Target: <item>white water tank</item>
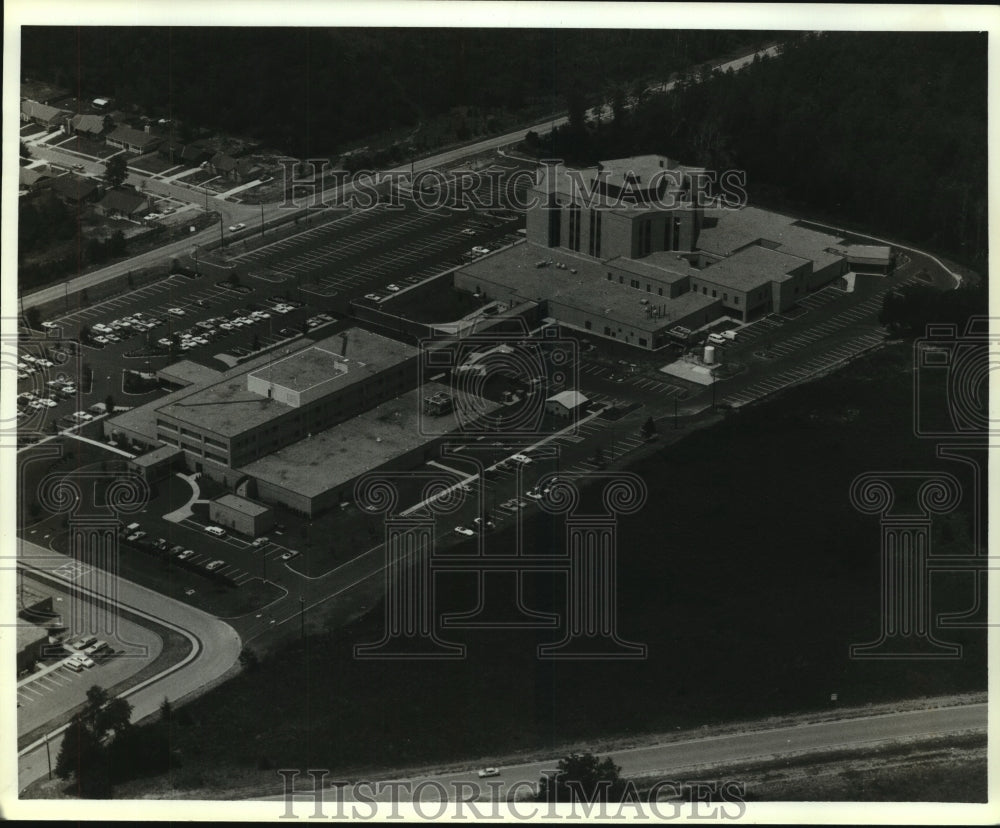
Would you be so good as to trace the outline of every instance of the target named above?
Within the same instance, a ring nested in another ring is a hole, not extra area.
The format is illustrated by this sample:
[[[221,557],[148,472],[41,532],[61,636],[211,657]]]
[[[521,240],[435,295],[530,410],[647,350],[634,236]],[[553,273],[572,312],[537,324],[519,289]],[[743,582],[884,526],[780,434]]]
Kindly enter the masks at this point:
[[[715,347],[711,345],[706,345],[704,349],[703,362],[707,365],[711,365],[715,364]]]

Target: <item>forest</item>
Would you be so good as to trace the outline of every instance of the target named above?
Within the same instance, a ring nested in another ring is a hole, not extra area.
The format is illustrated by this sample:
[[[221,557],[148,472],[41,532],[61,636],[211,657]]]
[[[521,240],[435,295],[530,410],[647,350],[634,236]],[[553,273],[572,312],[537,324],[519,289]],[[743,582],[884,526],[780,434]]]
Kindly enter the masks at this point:
[[[612,115],[597,123],[583,116],[592,99],[570,97],[570,122],[551,137],[530,135],[527,150],[582,163],[653,152],[721,173],[730,169],[745,170],[751,203],[834,222],[939,252],[973,268],[985,270],[987,249],[987,40],[985,33],[876,33],[836,32],[810,35],[785,43],[779,58],[761,58],[742,72],[683,77],[673,91],[628,98],[627,90],[610,99]]]
[[[250,138],[297,157],[335,156],[349,143],[397,127],[413,126],[459,106],[514,113],[562,105],[571,89],[598,95],[611,83],[663,80],[689,66],[737,51],[750,51],[775,36],[765,31],[436,29],[137,27],[27,27],[22,30],[22,77],[62,86],[83,100],[110,95],[119,109],[137,107],[142,113]]]

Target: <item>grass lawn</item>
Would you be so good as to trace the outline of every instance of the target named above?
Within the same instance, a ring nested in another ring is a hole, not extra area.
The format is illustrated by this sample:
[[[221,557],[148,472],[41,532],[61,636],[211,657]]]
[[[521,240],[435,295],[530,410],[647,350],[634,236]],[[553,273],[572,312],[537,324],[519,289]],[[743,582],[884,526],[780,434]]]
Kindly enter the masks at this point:
[[[527,629],[446,630],[446,639],[468,645],[462,661],[355,661],[351,645],[382,638],[382,608],[345,628],[294,643],[189,706],[198,725],[179,736],[187,761],[224,781],[227,769],[252,773],[263,756],[279,767],[354,768],[487,757],[602,736],[640,734],[771,715],[825,709],[834,691],[844,706],[986,688],[985,637],[980,630],[946,630],[939,636],[965,645],[963,658],[946,661],[852,661],[848,646],[876,638],[879,622],[879,520],[852,510],[847,493],[854,476],[873,469],[945,469],[964,476],[957,464],[935,460],[933,444],[912,437],[910,353],[901,347],[871,355],[845,371],[799,388],[699,432],[634,467],[651,492],[644,510],[618,524],[619,635],[649,647],[644,661],[538,661],[536,646],[559,637],[558,631]],[[472,575],[439,575],[437,613],[472,610],[477,594]],[[963,577],[934,577],[934,607],[938,612],[965,609],[971,602],[970,582]],[[526,577],[526,605],[539,610],[562,610],[562,577]],[[526,555],[550,550],[562,527],[541,516],[525,524]],[[965,499],[954,521],[967,525],[970,504]],[[510,588],[497,593],[510,606]],[[961,536],[952,525],[948,538]]]

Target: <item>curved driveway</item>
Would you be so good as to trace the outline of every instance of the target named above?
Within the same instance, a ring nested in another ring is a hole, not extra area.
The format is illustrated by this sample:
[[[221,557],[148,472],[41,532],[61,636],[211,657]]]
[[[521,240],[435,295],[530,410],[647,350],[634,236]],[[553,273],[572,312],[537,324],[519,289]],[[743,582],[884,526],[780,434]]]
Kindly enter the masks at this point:
[[[192,650],[183,660],[121,694],[133,705],[133,721],[137,721],[157,711],[164,697],[176,701],[223,676],[238,660],[242,645],[240,637],[232,627],[209,614],[119,577],[116,586],[115,604],[139,617],[150,619],[181,634],[192,642]],[[19,752],[18,790],[23,788],[48,773],[44,741],[38,741]],[[47,577],[55,577],[47,574],[57,563],[53,558],[71,559],[29,542],[21,540],[18,562]],[[49,734],[50,739],[61,733],[66,727],[60,727]],[[96,590],[82,588],[88,593],[99,594]],[[58,751],[58,740],[50,747]]]

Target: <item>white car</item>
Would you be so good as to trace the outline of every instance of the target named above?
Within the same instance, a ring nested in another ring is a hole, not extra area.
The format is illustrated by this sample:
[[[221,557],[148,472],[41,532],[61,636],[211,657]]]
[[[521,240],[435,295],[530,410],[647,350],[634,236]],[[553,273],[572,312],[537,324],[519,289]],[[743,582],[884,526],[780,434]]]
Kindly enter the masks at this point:
[[[454,532],[462,536],[470,537],[475,535],[475,532],[473,530],[463,526],[456,526]]]
[[[237,223],[229,227],[229,232],[236,232],[245,228],[247,226],[243,223]]]
[[[471,252],[478,255],[484,255],[490,253],[490,249],[482,246],[474,246]]]
[[[271,318],[269,313],[262,311],[253,311],[249,314],[252,318],[260,320],[267,319]]]
[[[46,329],[53,329],[58,327],[56,323],[49,321],[43,321],[41,324],[42,327]]]
[[[723,345],[727,344],[729,340],[724,336],[720,334],[716,333],[710,333],[707,338],[708,342],[715,345]]]
[[[41,403],[46,406],[51,408],[57,406],[57,401],[51,398],[41,400]]]
[[[70,658],[70,663],[75,662],[86,668],[91,668],[95,666],[94,660],[81,653],[80,653]]]
[[[223,322],[219,324],[219,328],[225,331],[232,331],[234,327],[232,323],[228,322]]]
[[[460,232],[465,235],[472,236],[476,234],[476,230],[471,228],[466,228],[460,231]]]
[[[531,489],[525,493],[527,497],[533,500],[539,500],[543,499],[543,495],[536,489]]]
[[[189,549],[181,552],[177,555],[178,560],[186,560],[194,555],[194,551]]]
[[[298,550],[288,550],[279,557],[283,561],[287,561],[292,559],[296,557],[300,554]]]
[[[215,560],[206,565],[205,568],[208,571],[214,571],[225,565],[225,561],[220,559],[221,560]]]
[[[524,454],[520,453],[514,455],[509,458],[511,461],[516,462],[522,465],[526,465],[533,462],[531,458]]]
[[[492,767],[489,767],[478,770],[477,774],[479,778],[484,778],[495,777],[500,775],[499,769]]]
[[[391,292],[397,292],[401,290],[401,289],[398,285],[394,284],[390,284],[386,286],[386,289]]]
[[[382,297],[380,295],[372,293],[368,293],[370,294],[366,294],[364,298],[374,301],[380,301]]]
[[[176,316],[184,316],[186,312],[182,309],[177,307],[174,307],[167,309],[167,312]]]
[[[269,542],[269,538],[265,536],[255,539],[251,544],[251,546],[258,548],[265,545]]]
[[[157,344],[165,348],[169,348],[173,342],[168,338],[163,337],[158,340]]]
[[[222,527],[216,526],[207,526],[205,529],[206,532],[213,535],[217,537],[225,537],[226,531]]]

